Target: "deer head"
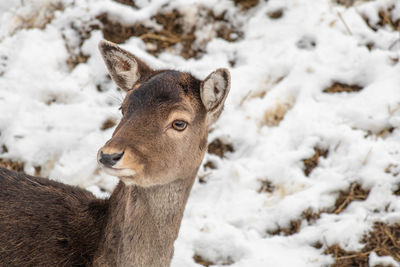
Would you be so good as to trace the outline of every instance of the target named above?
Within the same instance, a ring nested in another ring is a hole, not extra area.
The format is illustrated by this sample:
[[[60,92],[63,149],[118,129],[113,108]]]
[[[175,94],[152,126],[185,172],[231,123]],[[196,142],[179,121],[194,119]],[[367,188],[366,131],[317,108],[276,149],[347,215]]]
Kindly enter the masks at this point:
[[[135,184],[144,187],[166,184],[178,179],[182,179],[195,176],[200,165],[207,147],[208,128],[217,120],[222,110],[230,88],[230,72],[226,69],[218,69],[213,72],[203,81],[197,79],[189,73],[171,70],[154,70],[135,56],[113,43],[106,41],[100,41],[99,48],[109,72],[116,85],[126,92],[126,96],[121,106],[122,118],[109,141],[98,151],[98,162],[108,174],[117,176],[127,185]]]

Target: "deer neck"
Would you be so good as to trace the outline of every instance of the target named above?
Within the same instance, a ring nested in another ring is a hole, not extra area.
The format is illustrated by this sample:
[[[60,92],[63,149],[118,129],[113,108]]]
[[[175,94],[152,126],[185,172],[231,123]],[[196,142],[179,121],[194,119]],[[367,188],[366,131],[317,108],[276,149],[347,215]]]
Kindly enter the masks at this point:
[[[195,175],[187,179],[179,179],[165,185],[154,186],[145,188],[134,185],[128,186],[121,182],[118,185],[110,198],[110,207],[107,221],[104,232],[94,264],[101,266],[169,266],[173,253],[173,246],[178,234],[184,210],[191,188],[193,184]]]

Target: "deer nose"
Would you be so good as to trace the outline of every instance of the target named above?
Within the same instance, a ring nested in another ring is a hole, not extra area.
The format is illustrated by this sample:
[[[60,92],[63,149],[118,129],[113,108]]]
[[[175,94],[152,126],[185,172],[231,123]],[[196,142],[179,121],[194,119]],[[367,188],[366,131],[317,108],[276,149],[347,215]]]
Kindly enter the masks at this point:
[[[103,164],[103,165],[107,167],[111,167],[113,166],[123,157],[124,153],[124,152],[121,153],[105,154],[101,150],[99,162]]]

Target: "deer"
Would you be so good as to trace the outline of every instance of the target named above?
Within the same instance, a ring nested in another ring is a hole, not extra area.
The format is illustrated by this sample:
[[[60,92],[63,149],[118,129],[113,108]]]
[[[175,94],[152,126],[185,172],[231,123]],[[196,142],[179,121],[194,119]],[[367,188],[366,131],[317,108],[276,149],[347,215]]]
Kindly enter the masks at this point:
[[[220,116],[230,89],[231,80],[229,71],[223,67],[216,70],[201,81],[189,73],[173,70],[155,70],[133,54],[110,41],[102,40],[99,44],[99,49],[111,78],[126,94],[121,106],[122,117],[109,140],[98,150],[97,159],[99,165],[106,173],[119,177],[119,182],[108,199],[99,199],[85,189],[68,185],[45,178],[37,177],[0,168],[0,266],[158,266],[170,266],[174,251],[174,243],[177,238],[188,197],[207,149],[208,131]]]

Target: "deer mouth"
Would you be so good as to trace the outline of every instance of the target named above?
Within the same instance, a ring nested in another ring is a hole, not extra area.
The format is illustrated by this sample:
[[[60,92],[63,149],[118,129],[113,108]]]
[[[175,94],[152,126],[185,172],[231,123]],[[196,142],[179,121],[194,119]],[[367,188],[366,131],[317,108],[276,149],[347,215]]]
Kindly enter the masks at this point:
[[[108,174],[119,177],[125,177],[134,176],[137,172],[129,168],[121,168],[109,167],[102,165],[101,165],[103,170]]]

